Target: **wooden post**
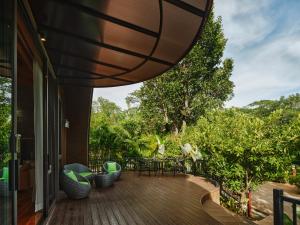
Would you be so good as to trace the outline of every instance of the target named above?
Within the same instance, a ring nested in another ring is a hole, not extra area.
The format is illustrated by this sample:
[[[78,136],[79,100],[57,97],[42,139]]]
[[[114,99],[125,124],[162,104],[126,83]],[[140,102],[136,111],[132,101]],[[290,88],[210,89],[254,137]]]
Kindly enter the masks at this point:
[[[293,225],[297,225],[297,207],[296,203],[294,203],[292,204],[293,214]]]
[[[273,205],[274,221],[274,225],[283,225],[283,198],[282,200],[283,194],[283,190],[275,189],[273,189]]]

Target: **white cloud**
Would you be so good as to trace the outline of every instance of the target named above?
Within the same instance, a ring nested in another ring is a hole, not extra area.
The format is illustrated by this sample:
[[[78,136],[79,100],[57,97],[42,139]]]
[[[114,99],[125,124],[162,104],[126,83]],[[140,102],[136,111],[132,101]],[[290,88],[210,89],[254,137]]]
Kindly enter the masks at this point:
[[[283,95],[288,95],[300,91],[300,23],[293,19],[294,15],[291,10],[291,6],[286,2],[282,2],[274,0],[230,0],[225,1],[215,1],[216,15],[221,15],[223,19],[223,26],[225,34],[228,39],[228,44],[225,53],[225,57],[232,57],[235,62],[235,66],[232,79],[235,84],[234,92],[235,96],[226,106],[244,106],[254,101],[262,99],[276,99]],[[281,8],[274,13],[274,6]]]
[[[256,48],[250,51],[244,56],[237,59],[235,66],[234,75],[232,79],[235,84],[235,97],[226,105],[231,106],[242,106],[250,103],[253,101],[261,99],[272,99],[280,97],[280,96],[289,94],[296,90],[300,91],[300,37],[300,33],[292,35],[284,36],[274,40],[258,48]]]
[[[268,14],[264,13],[270,6],[272,0],[228,0],[226,1],[215,1],[215,8],[217,16],[222,16],[223,21],[223,25],[225,34],[228,39],[228,43],[229,47],[237,50],[241,50],[247,46],[258,42],[264,39],[274,28],[275,24],[272,23],[273,18]]]
[[[135,90],[136,90],[141,86],[141,83],[130,85],[117,87],[107,88],[96,88],[94,89],[93,100],[95,100],[100,96],[114,102],[123,109],[127,109],[127,107],[125,99],[127,96]]]

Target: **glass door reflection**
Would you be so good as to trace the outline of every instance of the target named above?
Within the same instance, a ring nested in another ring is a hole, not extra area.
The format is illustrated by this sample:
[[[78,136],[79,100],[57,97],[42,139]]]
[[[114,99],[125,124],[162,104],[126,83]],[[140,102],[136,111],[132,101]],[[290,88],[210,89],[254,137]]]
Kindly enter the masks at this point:
[[[14,52],[13,33],[13,1],[9,0],[1,0],[0,3],[0,225],[8,225],[12,224],[12,216],[13,208],[12,200],[13,196],[10,190],[10,177],[12,172],[10,169],[9,164],[11,157],[10,138],[13,133],[13,119],[12,115],[13,109],[12,105],[13,73],[13,56]]]

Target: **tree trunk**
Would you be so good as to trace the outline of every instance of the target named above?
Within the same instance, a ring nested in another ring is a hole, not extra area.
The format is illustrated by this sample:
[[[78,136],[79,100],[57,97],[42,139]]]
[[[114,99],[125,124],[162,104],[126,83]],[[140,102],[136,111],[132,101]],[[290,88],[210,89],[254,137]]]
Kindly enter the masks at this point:
[[[241,204],[242,202],[243,213],[246,214],[246,213],[249,214],[249,208],[251,211],[251,202],[249,202],[249,193],[251,180],[249,180],[249,174],[248,169],[246,169],[245,174],[245,188],[243,192],[242,193]]]
[[[248,211],[247,210],[248,217],[250,217],[251,219],[252,215],[252,192],[250,188],[248,191],[248,203],[247,207]]]

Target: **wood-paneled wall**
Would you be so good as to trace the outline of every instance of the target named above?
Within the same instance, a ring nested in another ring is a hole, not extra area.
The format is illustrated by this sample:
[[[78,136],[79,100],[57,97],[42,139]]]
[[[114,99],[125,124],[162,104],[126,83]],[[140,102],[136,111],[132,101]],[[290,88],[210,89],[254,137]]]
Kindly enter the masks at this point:
[[[65,118],[70,122],[70,127],[66,128],[66,139],[65,160],[67,164],[76,162],[81,163],[87,165],[88,161],[88,143],[90,115],[92,99],[93,89],[86,87],[81,87],[63,86],[63,101],[65,113]]]

